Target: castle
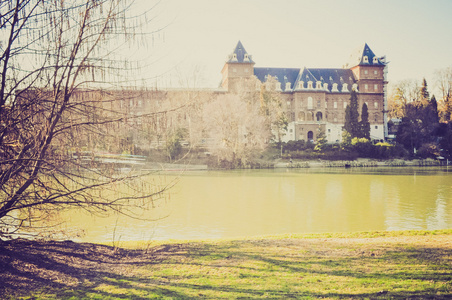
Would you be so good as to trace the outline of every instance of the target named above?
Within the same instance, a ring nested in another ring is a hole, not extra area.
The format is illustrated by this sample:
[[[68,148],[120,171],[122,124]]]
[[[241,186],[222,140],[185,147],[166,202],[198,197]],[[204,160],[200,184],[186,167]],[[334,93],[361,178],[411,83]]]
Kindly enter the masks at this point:
[[[366,103],[368,107],[371,139],[381,140],[387,137],[387,63],[385,57],[377,57],[366,43],[352,59],[350,67],[346,68],[268,68],[256,67],[251,55],[247,53],[240,40],[223,67],[221,88],[228,92],[235,92],[241,80],[256,78],[264,85],[270,78],[276,79],[276,83],[270,88],[279,93],[289,120],[287,131],[282,140],[286,141],[295,140],[315,140],[317,131],[321,130],[325,133],[328,141],[333,142],[340,141],[345,121],[345,110],[350,98],[350,92],[353,88],[357,92],[360,114],[362,105]]]
[[[185,129],[184,145],[207,147],[212,144],[211,129],[204,119],[207,113],[203,110],[206,105],[226,96],[251,96],[252,101],[261,101],[265,92],[275,95],[288,121],[287,130],[277,137],[284,141],[316,141],[318,132],[324,132],[329,143],[341,142],[345,118],[345,112],[353,89],[357,92],[359,111],[365,102],[368,107],[369,122],[371,128],[370,137],[375,140],[384,140],[387,136],[387,109],[386,88],[387,64],[384,57],[377,57],[366,43],[354,58],[349,68],[269,68],[255,67],[255,63],[240,41],[226,61],[222,70],[222,78],[219,88],[212,90],[203,89],[113,90],[75,90],[72,95],[74,104],[68,111],[62,123],[74,129],[71,149],[96,149],[115,153],[126,151],[134,154],[136,149],[146,150],[163,147],[166,139],[178,129]],[[26,102],[40,103],[36,109],[42,112],[49,111],[49,107],[43,107],[47,101],[35,101],[40,97],[49,97],[49,91],[33,91],[20,94],[20,100]],[[86,128],[91,123],[97,126],[96,131]],[[35,113],[35,118],[40,118],[41,114]],[[101,132],[100,138],[95,132]],[[265,143],[270,140],[265,136]],[[243,127],[236,130],[242,132]],[[69,144],[67,140],[61,143]]]

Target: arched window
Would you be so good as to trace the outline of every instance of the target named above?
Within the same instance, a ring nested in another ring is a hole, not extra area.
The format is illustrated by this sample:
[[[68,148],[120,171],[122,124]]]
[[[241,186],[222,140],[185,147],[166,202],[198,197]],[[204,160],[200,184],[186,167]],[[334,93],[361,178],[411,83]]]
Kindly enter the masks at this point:
[[[308,141],[309,141],[313,140],[314,134],[313,136],[313,131],[309,131],[307,134],[307,137]]]
[[[298,121],[305,121],[305,113],[301,111],[298,113]]]
[[[316,121],[322,121],[322,112],[317,112],[316,115]]]

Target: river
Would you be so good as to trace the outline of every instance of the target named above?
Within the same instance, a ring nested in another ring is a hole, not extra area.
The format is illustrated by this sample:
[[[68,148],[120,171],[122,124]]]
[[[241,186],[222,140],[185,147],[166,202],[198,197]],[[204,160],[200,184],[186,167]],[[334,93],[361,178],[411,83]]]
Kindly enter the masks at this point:
[[[377,230],[428,230],[452,228],[452,168],[438,167],[410,168],[412,167],[388,168],[327,168],[223,171],[190,171],[182,174],[177,184],[170,192],[168,197],[156,203],[156,207],[148,212],[147,217],[160,220],[152,222],[132,219],[122,216],[114,215],[105,218],[95,217],[77,211],[67,214],[67,226],[85,231],[84,236],[75,240],[85,242],[107,242],[111,241],[224,238],[256,236],[274,234],[295,233],[343,232]],[[169,173],[160,175],[160,180],[172,181],[178,174]]]

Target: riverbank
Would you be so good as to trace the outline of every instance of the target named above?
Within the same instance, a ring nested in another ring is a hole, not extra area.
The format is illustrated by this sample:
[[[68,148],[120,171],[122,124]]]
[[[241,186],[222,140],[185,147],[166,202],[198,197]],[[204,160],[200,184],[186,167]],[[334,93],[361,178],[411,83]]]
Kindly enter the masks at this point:
[[[251,168],[257,169],[280,168],[332,168],[355,167],[396,167],[441,166],[446,164],[443,162],[431,159],[424,159],[404,160],[400,159],[382,160],[360,158],[353,161],[308,160],[290,160],[280,159],[261,161],[255,162]],[[189,162],[185,163],[147,163],[143,171],[159,170],[157,171],[190,171],[216,169],[215,167],[209,166],[206,161],[203,165],[201,160],[201,163],[193,164]]]
[[[236,240],[218,240],[175,242],[158,244],[144,242],[129,249],[96,244],[66,242],[14,241],[0,243],[0,295],[2,299],[94,299],[281,299],[295,298],[312,299],[388,298],[405,299],[449,299],[452,295],[452,230],[414,231],[335,234],[292,235]]]

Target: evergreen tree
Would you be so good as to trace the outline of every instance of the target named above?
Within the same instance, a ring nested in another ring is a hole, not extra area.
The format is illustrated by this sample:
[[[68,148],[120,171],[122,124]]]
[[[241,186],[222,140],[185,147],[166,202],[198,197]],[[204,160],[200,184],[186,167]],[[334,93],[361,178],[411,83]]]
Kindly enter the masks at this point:
[[[368,108],[366,103],[364,103],[362,107],[361,118],[360,126],[359,126],[361,130],[360,137],[370,140],[370,124],[368,118]]]
[[[428,91],[427,82],[425,78],[424,77],[422,85],[420,89],[420,99],[423,104],[425,104],[429,102],[430,100],[429,92]]]
[[[345,119],[344,128],[346,132],[350,133],[352,129],[352,127],[350,121],[350,107],[351,106],[347,105],[345,111]]]
[[[360,135],[360,131],[361,132],[360,128],[358,106],[358,100],[357,95],[355,90],[351,91],[350,101],[349,105],[347,105],[345,113],[345,122],[344,127],[347,132],[349,132],[352,138],[361,136]]]
[[[444,124],[444,135],[440,141],[440,145],[444,152],[444,154],[448,159],[452,159],[452,123],[450,123],[446,125],[445,123],[441,123]]]
[[[428,122],[434,125],[438,124],[439,123],[438,106],[436,99],[436,98],[433,94],[431,99],[432,100],[430,100],[427,108],[428,110]]]
[[[401,123],[400,123],[398,132],[396,136],[396,142],[403,145],[412,155],[414,153],[414,149],[418,149],[422,143],[422,141],[418,133],[420,129],[417,122],[409,117],[403,117]]]

